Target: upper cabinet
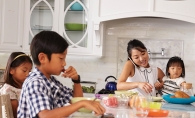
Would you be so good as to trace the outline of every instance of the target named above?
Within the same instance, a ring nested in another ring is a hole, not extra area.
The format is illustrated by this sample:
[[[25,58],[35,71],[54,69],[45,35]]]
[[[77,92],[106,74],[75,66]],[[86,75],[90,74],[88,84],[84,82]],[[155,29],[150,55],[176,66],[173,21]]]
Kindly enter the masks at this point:
[[[195,5],[195,0],[119,0],[121,1],[115,0],[95,0],[94,5],[94,15],[93,19],[95,24],[93,25],[97,26],[100,22],[105,21],[117,19],[135,17],[160,17],[176,19],[190,22],[195,23],[195,13],[194,15],[195,10],[194,3]]]
[[[94,6],[95,15],[97,15],[93,17],[99,19],[102,21],[108,20],[121,18],[126,17],[128,17],[128,13],[144,12],[148,12],[150,9],[150,2],[151,0],[120,0],[95,0],[94,5]]]
[[[93,1],[89,0],[26,0],[25,5],[25,36],[24,36],[26,40],[24,42],[24,51],[28,52],[31,41],[34,36],[41,31],[46,30],[50,30],[58,32],[61,36],[65,38],[65,40],[69,43],[68,54],[79,55],[95,55],[102,56],[102,45],[96,45],[96,41],[94,36],[92,19],[92,6],[91,6]]]
[[[25,52],[29,52],[30,47],[30,43],[31,43],[33,37],[38,33],[44,30],[50,30],[58,32],[58,17],[59,5],[57,5],[57,0],[56,1],[52,0],[26,0],[25,3],[25,13],[24,38],[24,50]]]
[[[22,51],[23,27],[24,18],[23,15],[24,4],[24,0],[0,0],[0,50],[1,52],[12,51]]]
[[[159,13],[159,16],[170,18],[177,19],[190,22],[195,23],[195,9],[194,4],[195,6],[195,0],[155,0],[154,5],[154,12]]]

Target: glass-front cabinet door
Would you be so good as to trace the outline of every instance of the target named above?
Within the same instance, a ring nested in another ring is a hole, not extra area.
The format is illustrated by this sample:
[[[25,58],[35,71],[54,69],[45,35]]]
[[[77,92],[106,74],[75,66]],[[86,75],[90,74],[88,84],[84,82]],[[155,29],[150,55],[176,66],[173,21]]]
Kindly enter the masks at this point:
[[[26,29],[23,31],[26,31],[25,36],[28,40],[25,40],[25,50],[23,51],[29,51],[29,47],[33,37],[38,33],[44,30],[50,30],[58,32],[61,36],[63,36],[69,44],[68,54],[84,54],[91,53],[92,51],[93,44],[92,43],[92,33],[89,34],[90,27],[93,25],[89,16],[90,14],[89,9],[90,5],[89,4],[90,0],[26,0],[26,6],[25,6],[27,10],[25,14],[26,16],[25,22]]]
[[[32,37],[41,31],[46,30],[52,30],[54,25],[54,0],[31,0],[30,3],[30,20],[29,18],[30,22],[29,35],[29,44],[31,41]]]
[[[90,52],[92,49],[92,40],[91,35],[89,32],[89,30],[91,26],[91,20],[89,16],[90,12],[89,7],[89,1],[91,0],[64,0],[60,7],[61,14],[60,17],[59,27],[60,31],[59,32],[66,40],[69,44],[69,49],[68,53],[70,54],[83,53],[83,54],[90,53]]]
[[[26,14],[25,21],[26,21],[25,26],[26,26],[24,31],[26,31],[25,36],[26,40],[25,38],[25,50],[23,51],[29,51],[29,47],[33,37],[38,33],[44,30],[52,30],[58,32],[58,15],[57,13],[59,9],[58,5],[57,0],[26,0],[26,6],[25,6],[27,10],[26,11],[25,16]]]

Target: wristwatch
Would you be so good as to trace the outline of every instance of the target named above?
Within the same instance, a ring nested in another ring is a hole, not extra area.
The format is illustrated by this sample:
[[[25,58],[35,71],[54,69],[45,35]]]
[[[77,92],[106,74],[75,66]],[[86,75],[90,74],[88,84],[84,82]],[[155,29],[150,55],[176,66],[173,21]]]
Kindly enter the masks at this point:
[[[80,75],[78,75],[78,80],[73,80],[72,78],[72,82],[75,83],[80,83]]]

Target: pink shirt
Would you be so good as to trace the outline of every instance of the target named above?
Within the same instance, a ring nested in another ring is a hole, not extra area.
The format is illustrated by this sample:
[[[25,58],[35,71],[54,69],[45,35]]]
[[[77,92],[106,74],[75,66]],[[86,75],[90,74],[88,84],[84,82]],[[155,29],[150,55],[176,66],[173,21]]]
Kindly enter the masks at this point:
[[[10,98],[11,100],[16,99],[19,101],[21,90],[21,89],[16,88],[10,85],[5,83],[1,89],[0,88],[0,93],[3,94],[9,94],[10,96]]]

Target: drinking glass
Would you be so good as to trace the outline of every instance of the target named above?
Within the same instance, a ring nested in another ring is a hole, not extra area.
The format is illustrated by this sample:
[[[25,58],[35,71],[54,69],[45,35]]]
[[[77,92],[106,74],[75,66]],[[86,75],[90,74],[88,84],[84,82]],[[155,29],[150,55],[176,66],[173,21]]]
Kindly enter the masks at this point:
[[[142,96],[135,96],[133,102],[132,109],[133,107],[133,114],[135,118],[146,118],[148,114],[149,110],[149,104],[151,101],[151,97],[146,96],[148,97]]]

